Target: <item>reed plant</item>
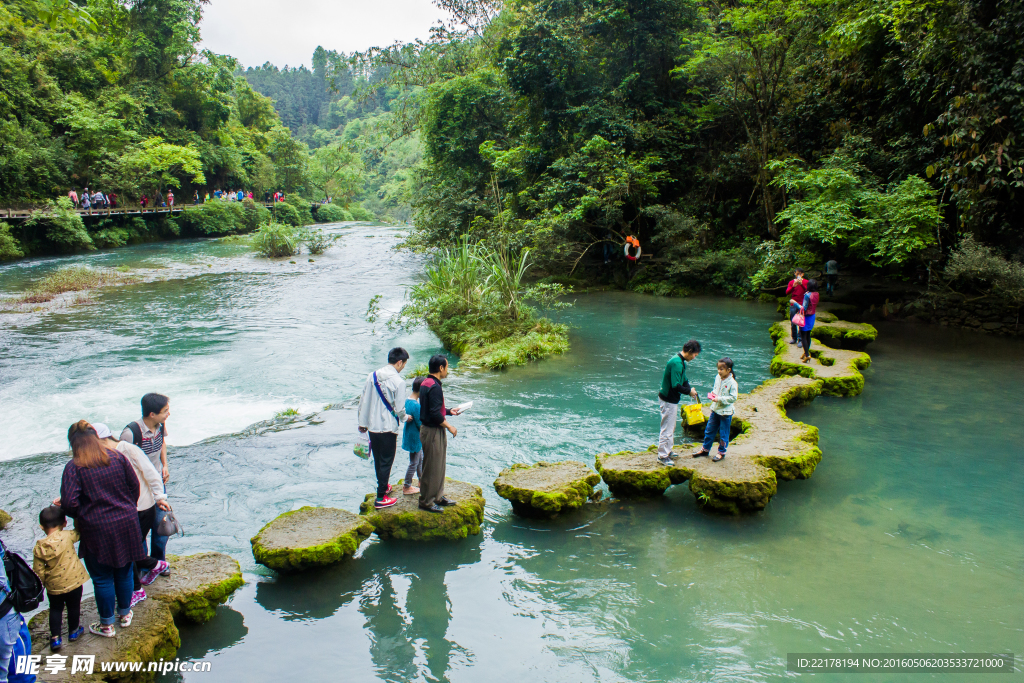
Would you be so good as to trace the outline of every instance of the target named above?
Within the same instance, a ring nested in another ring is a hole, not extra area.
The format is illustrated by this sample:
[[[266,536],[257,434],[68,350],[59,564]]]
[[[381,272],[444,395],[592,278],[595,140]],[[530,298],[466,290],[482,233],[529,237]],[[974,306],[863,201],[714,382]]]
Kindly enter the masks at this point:
[[[137,281],[137,277],[116,270],[106,269],[95,269],[84,266],[65,266],[54,271],[38,281],[23,295],[16,299],[14,303],[45,303],[64,293],[83,291],[109,285],[124,284]]]
[[[438,250],[425,269],[425,281],[411,289],[408,303],[390,324],[410,328],[424,323],[439,336],[446,349],[460,354],[464,362],[468,360],[492,368],[499,368],[566,351],[568,347],[567,328],[540,317],[532,302],[539,308],[557,308],[569,305],[561,299],[568,292],[561,285],[530,284],[527,280],[532,264],[528,248],[516,253],[504,245],[495,248],[482,244],[472,244],[465,236],[455,246]]]

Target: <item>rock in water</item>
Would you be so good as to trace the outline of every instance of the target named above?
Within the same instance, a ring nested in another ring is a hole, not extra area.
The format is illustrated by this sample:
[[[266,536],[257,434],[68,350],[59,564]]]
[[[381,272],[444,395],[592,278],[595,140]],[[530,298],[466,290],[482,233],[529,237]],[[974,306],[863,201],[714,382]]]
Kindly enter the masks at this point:
[[[168,577],[161,577],[146,589],[148,597],[167,603],[173,616],[180,615],[195,623],[204,623],[214,617],[216,606],[223,603],[236,590],[244,584],[239,564],[234,558],[222,553],[210,552],[184,557],[168,557],[172,575]]]
[[[262,528],[258,534],[251,539],[252,551],[256,562],[281,572],[304,570],[313,567],[333,564],[353,555],[362,541],[366,539],[373,530],[367,519],[342,509],[306,506],[300,509],[282,514]]]
[[[517,464],[501,472],[493,484],[496,492],[511,503],[513,510],[518,514],[531,517],[554,517],[561,512],[578,509],[588,500],[595,496],[594,487],[601,481],[601,477],[585,464],[575,461],[563,461],[554,463],[542,462],[531,465]]]
[[[399,490],[394,493],[399,501],[396,505],[379,510],[374,508],[375,494],[368,494],[360,507],[360,514],[365,516],[379,537],[419,541],[441,539],[455,540],[480,533],[485,503],[480,487],[448,478],[445,482],[445,496],[458,504],[444,508],[444,513],[433,513],[418,509],[418,495],[404,496]]]
[[[5,511],[0,510],[0,530],[4,529],[12,520],[12,516]]]
[[[105,638],[88,633],[88,625],[99,620],[94,597],[82,601],[81,623],[86,629],[85,635],[73,643],[66,639],[59,654],[67,657],[67,668],[55,674],[40,669],[39,681],[120,681],[153,680],[153,673],[145,671],[151,661],[173,660],[180,645],[180,637],[174,619],[179,616],[198,622],[205,622],[213,616],[215,605],[225,601],[230,594],[243,584],[239,565],[234,559],[221,553],[205,553],[198,555],[168,558],[172,573],[170,577],[160,577],[145,589],[150,598],[134,605],[132,626],[123,630],[116,624],[117,638]],[[49,655],[48,609],[33,616],[29,623],[34,654]],[[73,655],[94,655],[94,675],[70,674]],[[101,662],[145,662],[143,672],[101,672]]]
[[[812,343],[812,362],[801,363],[799,346],[788,344],[789,326],[786,321],[772,325],[771,335],[775,343],[775,355],[771,364],[771,373],[782,376],[767,381],[750,393],[739,395],[732,423],[733,438],[723,461],[713,462],[709,457],[691,458],[689,453],[700,448],[698,444],[674,449],[675,463],[672,467],[659,464],[655,446],[647,451],[596,455],[596,468],[612,492],[621,497],[653,497],[662,495],[668,487],[686,481],[702,507],[731,514],[754,512],[763,509],[777,490],[777,481],[810,478],[821,458],[816,427],[793,421],[786,415],[786,407],[811,402],[817,395],[854,396],[863,390],[864,378],[860,371],[870,365],[870,357],[862,352],[830,348],[819,341]],[[702,438],[705,425],[684,428],[695,438]],[[843,327],[845,331],[863,332],[862,328]],[[710,415],[710,407],[706,405],[703,413]]]

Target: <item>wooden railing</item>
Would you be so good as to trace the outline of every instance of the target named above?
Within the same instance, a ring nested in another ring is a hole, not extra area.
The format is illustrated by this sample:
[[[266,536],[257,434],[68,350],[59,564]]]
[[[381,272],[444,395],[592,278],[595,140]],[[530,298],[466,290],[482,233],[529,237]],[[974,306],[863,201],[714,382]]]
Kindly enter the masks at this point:
[[[170,214],[179,213],[189,206],[200,206],[192,204],[177,204],[173,207],[156,207],[148,206],[144,208],[139,204],[100,209],[92,208],[87,210],[79,208],[75,210],[78,215],[85,217],[95,216],[99,217],[159,214]],[[0,210],[0,219],[11,220],[27,219],[35,209],[18,209],[9,208]],[[259,203],[264,207],[272,210],[275,203]],[[36,207],[41,211],[45,207]],[[211,202],[220,200],[210,199]]]

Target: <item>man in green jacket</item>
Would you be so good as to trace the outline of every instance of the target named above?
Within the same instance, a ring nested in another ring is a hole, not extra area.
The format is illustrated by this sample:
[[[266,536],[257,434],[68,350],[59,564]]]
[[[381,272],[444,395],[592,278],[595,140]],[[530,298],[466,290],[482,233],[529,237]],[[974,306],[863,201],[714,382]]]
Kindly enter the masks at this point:
[[[674,434],[679,413],[679,402],[683,394],[689,394],[693,399],[698,397],[697,391],[689,385],[686,375],[686,363],[694,360],[701,351],[701,344],[696,340],[690,340],[683,345],[683,349],[668,362],[664,372],[659,398],[661,417],[661,423],[658,447],[658,460],[663,465],[672,466]]]

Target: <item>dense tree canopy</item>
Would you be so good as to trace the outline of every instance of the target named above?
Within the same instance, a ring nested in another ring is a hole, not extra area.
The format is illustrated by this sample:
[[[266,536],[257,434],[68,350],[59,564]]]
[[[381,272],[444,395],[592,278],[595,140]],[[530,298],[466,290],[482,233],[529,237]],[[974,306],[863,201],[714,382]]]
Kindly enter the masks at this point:
[[[848,0],[510,0],[505,3],[447,0],[456,20],[425,43],[373,50],[364,56],[369,64],[401,65],[387,74],[388,83],[423,87],[400,130],[418,130],[426,156],[415,193],[417,240],[428,245],[452,244],[461,237],[537,248],[553,273],[576,263],[597,244],[636,234],[649,252],[667,259],[659,274],[689,286],[712,286],[745,293],[774,284],[794,264],[818,265],[828,258],[911,277],[927,273],[969,232],[1009,258],[1024,256],[1024,178],[1017,139],[1024,122],[1024,3],[1020,0],[878,1]]]

